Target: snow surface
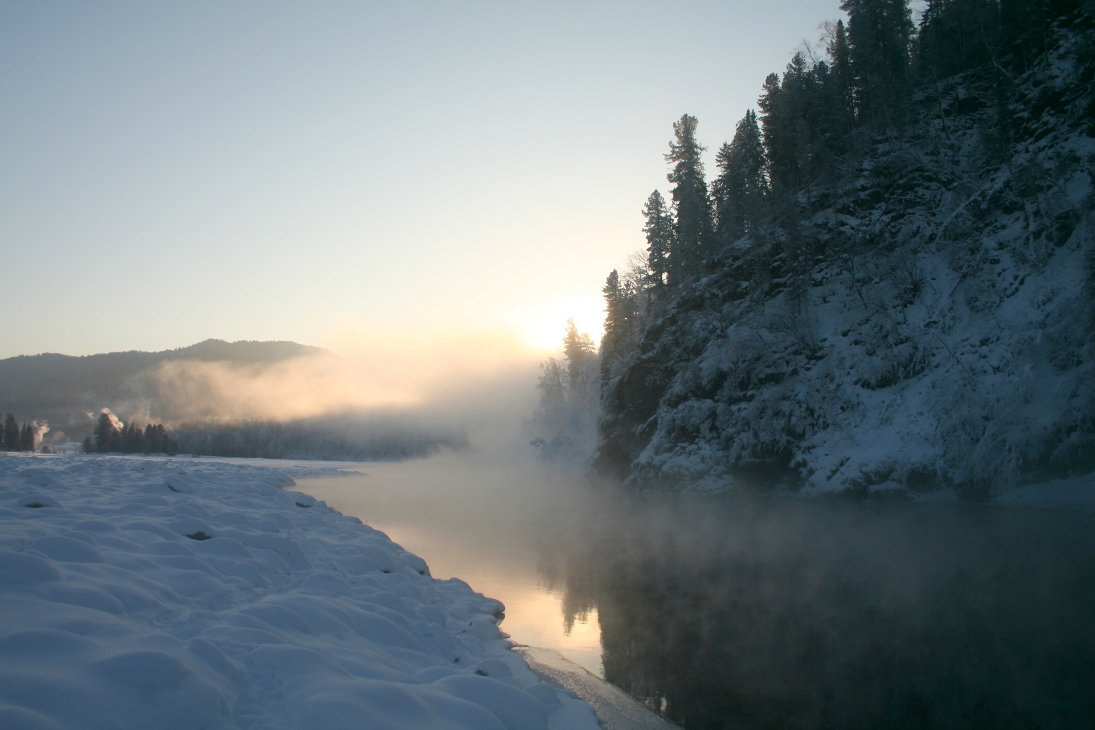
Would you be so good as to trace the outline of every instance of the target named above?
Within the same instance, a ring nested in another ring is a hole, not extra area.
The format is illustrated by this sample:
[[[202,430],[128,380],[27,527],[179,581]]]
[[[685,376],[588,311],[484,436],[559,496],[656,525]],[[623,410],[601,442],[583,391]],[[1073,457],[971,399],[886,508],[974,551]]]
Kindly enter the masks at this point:
[[[188,728],[460,728],[521,730],[598,728],[592,708],[571,693],[540,682],[496,626],[504,607],[457,580],[431,579],[426,563],[366,525],[290,488],[301,468],[188,459],[10,455],[0,455],[0,725],[4,729]]]

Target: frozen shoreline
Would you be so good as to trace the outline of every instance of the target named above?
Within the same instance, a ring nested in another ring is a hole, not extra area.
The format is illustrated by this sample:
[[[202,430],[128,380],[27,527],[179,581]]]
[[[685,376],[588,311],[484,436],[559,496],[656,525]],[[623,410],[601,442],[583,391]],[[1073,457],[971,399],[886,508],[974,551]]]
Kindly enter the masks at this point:
[[[307,465],[242,463],[186,458],[2,455],[0,461],[0,724],[7,728],[106,728],[343,728],[598,728],[591,706],[540,681],[499,631],[496,616],[504,607],[457,580],[434,581],[422,559],[407,553],[381,533],[290,488],[292,473],[312,475]]]

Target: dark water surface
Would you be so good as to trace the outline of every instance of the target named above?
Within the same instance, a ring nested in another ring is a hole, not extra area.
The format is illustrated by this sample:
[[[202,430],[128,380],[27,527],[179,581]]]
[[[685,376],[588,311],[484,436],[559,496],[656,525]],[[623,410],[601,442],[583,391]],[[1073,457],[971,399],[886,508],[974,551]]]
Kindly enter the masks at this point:
[[[620,496],[608,490],[592,490],[528,471],[487,465],[472,458],[450,455],[424,461],[367,466],[368,477],[303,481],[300,488],[369,523],[427,560],[435,577],[461,576],[479,591],[508,603],[505,627],[517,642],[557,649],[688,728],[1095,728],[1095,515],[966,505]]]

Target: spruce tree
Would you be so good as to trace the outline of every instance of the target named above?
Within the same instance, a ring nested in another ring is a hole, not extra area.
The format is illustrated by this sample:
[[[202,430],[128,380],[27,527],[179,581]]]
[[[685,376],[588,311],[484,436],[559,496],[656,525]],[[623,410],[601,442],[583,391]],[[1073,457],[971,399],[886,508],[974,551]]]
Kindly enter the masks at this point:
[[[608,276],[602,290],[606,306],[606,317],[604,327],[604,335],[602,340],[600,366],[602,387],[608,382],[613,362],[617,359],[632,331],[636,314],[635,300],[636,293],[628,282],[622,282],[615,268]]]
[[[763,138],[769,163],[770,179],[774,187],[781,187],[787,182],[789,166],[793,156],[790,152],[789,114],[785,100],[779,74],[771,72],[766,78],[762,87],[763,91],[758,100],[758,106],[761,111],[761,124],[763,128]]]
[[[933,83],[939,80],[991,61],[999,43],[999,6],[995,0],[927,0],[927,5],[921,20],[917,46],[917,62],[920,76],[924,81]]]
[[[120,450],[120,434],[109,414],[105,413],[101,413],[98,418],[97,424],[94,431],[95,437],[96,450],[100,453],[104,453]]]
[[[848,14],[848,41],[857,108],[860,117],[872,123],[897,124],[902,120],[906,95],[911,42],[914,30],[908,0],[844,0],[840,7]]]
[[[648,266],[651,272],[652,284],[659,288],[667,282],[670,262],[670,254],[674,245],[674,224],[672,216],[660,192],[656,189],[648,198],[642,212],[646,220],[643,230],[646,236]]]
[[[564,341],[564,356],[567,362],[568,390],[572,397],[580,397],[589,392],[589,364],[593,356],[594,350],[592,339],[585,333],[579,333],[573,319],[568,319]]]
[[[682,279],[699,273],[713,237],[713,223],[710,196],[705,180],[701,155],[706,148],[698,143],[696,138],[697,118],[686,114],[673,124],[675,140],[670,142],[670,151],[665,156],[666,161],[674,165],[667,179],[674,184],[671,194],[676,214],[674,246],[670,254],[669,278],[671,283],[678,283]]]
[[[552,357],[540,365],[542,373],[538,380],[537,387],[541,394],[540,403],[537,419],[543,426],[550,430],[556,430],[562,428],[565,423],[566,387],[564,381],[566,377],[562,364],[556,359]],[[543,444],[542,438],[539,443]]]
[[[720,173],[713,185],[718,225],[717,230],[719,242],[724,246],[753,230],[760,211],[760,205],[767,190],[766,157],[756,114],[750,109],[738,124],[733,141],[721,147],[716,158]]]
[[[832,39],[827,50],[831,61],[831,72],[838,108],[850,126],[854,121],[854,86],[851,65],[850,49],[848,44],[846,30],[842,20],[837,20]]]
[[[4,420],[2,437],[3,449],[7,451],[13,451],[18,450],[20,439],[20,434],[19,427],[14,415],[9,413]]]
[[[121,440],[121,451],[124,453],[139,453],[143,451],[143,438],[141,430],[135,426],[132,422],[122,429]]]
[[[827,67],[811,68],[801,53],[796,53],[786,68],[781,82],[778,74],[769,74],[764,85],[764,91],[759,100],[769,176],[773,189],[789,192],[800,190],[815,174],[815,161],[822,125],[819,105],[821,101],[820,85],[815,72],[827,73]]]
[[[23,451],[32,452],[35,450],[35,439],[36,429],[29,423],[25,423],[22,428],[20,438],[19,450]]]

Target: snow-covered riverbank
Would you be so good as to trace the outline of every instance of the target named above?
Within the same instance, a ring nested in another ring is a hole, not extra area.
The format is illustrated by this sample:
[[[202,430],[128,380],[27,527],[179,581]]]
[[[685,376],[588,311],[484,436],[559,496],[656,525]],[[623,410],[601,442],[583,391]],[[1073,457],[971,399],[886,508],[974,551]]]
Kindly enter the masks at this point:
[[[432,580],[425,563],[373,529],[291,489],[293,468],[185,459],[0,455],[0,726],[7,728],[400,728],[597,728],[590,706],[539,681],[496,626],[502,604],[476,593],[461,580]]]

